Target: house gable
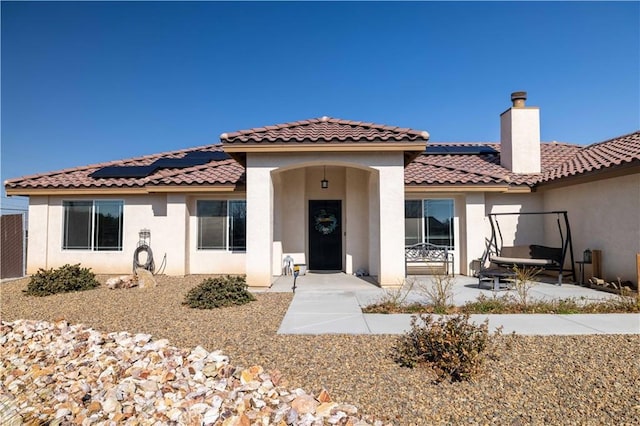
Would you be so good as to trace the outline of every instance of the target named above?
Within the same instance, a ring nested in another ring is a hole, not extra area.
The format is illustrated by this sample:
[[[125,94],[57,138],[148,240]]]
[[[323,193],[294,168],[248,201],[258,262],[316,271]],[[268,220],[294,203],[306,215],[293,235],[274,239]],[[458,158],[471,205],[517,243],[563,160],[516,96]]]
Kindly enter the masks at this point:
[[[403,152],[406,166],[423,151],[429,136],[428,132],[365,122],[345,120],[328,117],[312,119],[256,128],[229,133],[222,133],[221,138],[223,149],[245,166],[247,153],[302,152]]]

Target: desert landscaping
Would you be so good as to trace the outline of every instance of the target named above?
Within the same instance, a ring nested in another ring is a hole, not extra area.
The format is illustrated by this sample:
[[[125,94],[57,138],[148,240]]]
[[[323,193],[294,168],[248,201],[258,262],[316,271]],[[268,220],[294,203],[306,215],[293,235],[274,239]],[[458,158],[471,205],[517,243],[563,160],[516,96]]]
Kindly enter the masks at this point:
[[[407,369],[395,363],[389,355],[397,336],[319,335],[278,335],[277,330],[292,298],[292,293],[256,293],[257,301],[241,306],[209,310],[192,309],[182,305],[186,292],[202,281],[202,276],[175,277],[157,276],[158,287],[109,290],[105,285],[92,290],[39,297],[23,295],[29,278],[3,283],[1,314],[5,341],[8,330],[6,323],[21,319],[47,321],[69,330],[79,323],[103,333],[120,332],[149,335],[144,342],[168,340],[150,348],[158,350],[165,346],[181,348],[184,354],[197,353],[199,357],[229,358],[228,364],[237,367],[237,376],[246,371],[285,388],[316,397],[315,405],[330,402],[334,415],[339,404],[346,412],[332,417],[329,411],[323,419],[325,423],[396,424],[638,424],[640,417],[640,372],[637,359],[637,349],[640,345],[640,335],[530,336],[502,336],[500,356],[487,362],[483,373],[475,382],[435,383],[433,373],[424,368]],[[55,403],[55,399],[35,401],[30,394],[14,395],[15,398],[38,405],[39,409]],[[5,363],[0,376],[3,394],[8,393],[11,371]],[[3,343],[1,357],[4,362],[25,348],[11,349]],[[282,413],[282,422],[294,420],[305,425],[302,414],[296,420]],[[108,277],[99,275],[98,280],[104,284]]]

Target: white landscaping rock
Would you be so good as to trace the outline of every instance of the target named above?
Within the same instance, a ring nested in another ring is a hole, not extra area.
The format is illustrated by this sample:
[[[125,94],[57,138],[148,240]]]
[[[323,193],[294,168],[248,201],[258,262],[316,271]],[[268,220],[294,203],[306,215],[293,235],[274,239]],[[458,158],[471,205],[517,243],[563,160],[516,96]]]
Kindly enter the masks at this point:
[[[367,420],[356,416],[358,410],[353,406],[333,403],[324,389],[317,397],[299,388],[293,391],[273,384],[280,382],[280,373],[272,375],[258,366],[242,369],[229,365],[229,358],[219,351],[209,352],[200,346],[189,351],[170,346],[167,339],[154,340],[147,334],[112,333],[106,334],[81,326],[71,325],[63,321],[54,323],[19,320],[12,322],[2,322],[1,330],[3,355],[0,359],[0,401],[12,400],[13,407],[28,407],[41,423],[55,420],[55,423],[112,424],[126,423],[130,420],[142,424],[217,424],[224,418],[224,424],[278,424],[285,420],[288,424],[350,424],[368,425]]]

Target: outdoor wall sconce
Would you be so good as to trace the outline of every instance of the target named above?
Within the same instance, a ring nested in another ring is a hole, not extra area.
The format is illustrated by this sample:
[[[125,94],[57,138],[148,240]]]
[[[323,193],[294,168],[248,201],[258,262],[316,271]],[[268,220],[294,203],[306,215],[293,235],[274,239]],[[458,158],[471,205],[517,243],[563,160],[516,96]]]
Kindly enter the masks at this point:
[[[324,189],[328,189],[329,183],[327,179],[326,178],[326,166],[324,166],[323,177],[323,178],[321,181],[321,188]]]

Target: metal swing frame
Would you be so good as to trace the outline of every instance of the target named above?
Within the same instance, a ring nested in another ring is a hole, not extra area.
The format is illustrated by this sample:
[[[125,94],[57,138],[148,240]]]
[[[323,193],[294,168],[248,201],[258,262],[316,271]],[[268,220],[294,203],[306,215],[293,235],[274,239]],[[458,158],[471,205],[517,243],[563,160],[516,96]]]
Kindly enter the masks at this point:
[[[561,285],[565,271],[571,275],[572,282],[576,282],[576,274],[570,226],[567,211],[544,211],[536,212],[492,213],[488,215],[491,227],[491,236],[482,259],[480,275],[487,277],[491,274],[482,274],[487,261],[504,268],[511,268],[515,265],[519,267],[537,267],[547,270],[558,271],[558,285]],[[519,216],[522,215],[555,215],[559,233],[562,241],[562,247],[551,247],[536,245],[529,245],[531,258],[500,258],[503,247],[503,238],[498,219],[499,216]],[[570,257],[571,267],[565,270],[565,262],[567,258],[567,253]],[[565,232],[563,232],[563,221]]]

